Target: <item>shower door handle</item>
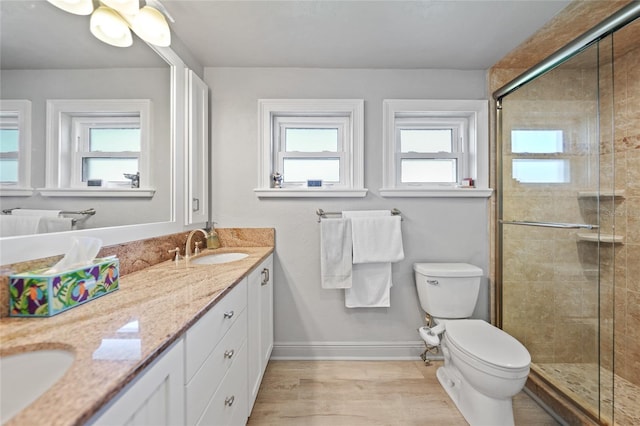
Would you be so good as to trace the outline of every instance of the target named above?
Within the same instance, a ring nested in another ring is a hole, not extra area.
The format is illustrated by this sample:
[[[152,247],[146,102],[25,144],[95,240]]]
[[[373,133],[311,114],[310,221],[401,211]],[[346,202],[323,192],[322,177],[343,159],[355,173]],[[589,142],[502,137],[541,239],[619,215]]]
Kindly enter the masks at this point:
[[[547,222],[525,221],[509,221],[499,220],[499,222],[503,224],[514,225],[534,226],[543,227],[557,228],[572,229],[597,229],[600,227],[598,225],[586,224],[567,223]]]

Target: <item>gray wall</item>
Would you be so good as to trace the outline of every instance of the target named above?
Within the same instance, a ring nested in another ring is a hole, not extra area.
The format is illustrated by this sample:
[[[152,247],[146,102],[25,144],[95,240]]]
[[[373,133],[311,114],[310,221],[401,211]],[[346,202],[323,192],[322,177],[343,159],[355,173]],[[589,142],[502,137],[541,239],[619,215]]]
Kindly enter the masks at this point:
[[[153,176],[153,186],[157,191],[152,199],[80,198],[43,197],[38,194],[31,197],[2,197],[2,208],[19,207],[45,209],[83,210],[92,207],[97,210],[96,215],[78,223],[77,229],[165,221],[170,219],[171,184],[169,171],[172,163],[170,145],[170,67],[164,68],[147,68],[131,69],[121,68],[86,70],[3,70],[0,82],[0,92],[3,99],[29,99],[32,103],[32,153],[31,186],[36,189],[45,187],[46,143],[46,99],[151,99],[153,111],[151,150],[151,169]],[[141,176],[142,186],[149,186],[147,182]]]
[[[482,268],[486,274],[474,317],[489,319],[489,296],[487,278],[489,259],[488,200],[483,198],[383,198],[377,193],[382,184],[382,100],[386,98],[486,99],[486,76],[484,71],[421,70],[287,69],[259,68],[205,68],[205,80],[211,89],[212,145],[212,216],[218,227],[272,227],[276,228],[275,285],[275,356],[401,357],[418,355],[420,346],[416,329],[423,324],[424,313],[420,309],[411,268],[414,262],[435,261],[469,262]],[[258,181],[258,150],[257,101],[261,98],[361,98],[365,100],[365,186],[370,190],[366,198],[258,199],[253,191]],[[327,211],[385,209],[394,207],[402,211],[405,260],[393,265],[393,283],[390,308],[345,309],[343,291],[320,289],[319,226],[315,210],[321,208]]]

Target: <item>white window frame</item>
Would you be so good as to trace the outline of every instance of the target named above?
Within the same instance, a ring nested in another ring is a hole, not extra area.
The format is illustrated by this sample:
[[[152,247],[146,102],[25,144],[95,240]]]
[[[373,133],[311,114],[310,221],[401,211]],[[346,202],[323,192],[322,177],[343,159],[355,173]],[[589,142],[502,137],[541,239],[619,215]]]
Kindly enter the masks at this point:
[[[152,102],[148,99],[99,99],[95,100],[47,100],[46,126],[46,187],[38,190],[43,196],[56,197],[132,197],[151,198],[155,192],[152,179],[150,155],[150,142],[152,138]],[[74,140],[74,120],[85,117],[90,119],[126,117],[139,116],[141,142],[139,166],[141,188],[118,187],[116,188],[79,186],[74,179],[78,172],[76,151],[78,147]]]
[[[259,99],[258,103],[259,141],[259,161],[260,167],[258,188],[254,190],[258,197],[366,197],[367,190],[364,185],[364,101],[360,99]],[[341,157],[341,178],[339,184],[325,185],[320,188],[309,188],[302,184],[286,185],[282,188],[272,188],[272,173],[281,169],[282,161],[289,156],[298,158],[302,156],[311,157],[328,155]],[[314,128],[318,122],[336,127],[336,123],[344,123],[338,153],[283,153],[282,130],[290,124],[310,123]]]
[[[488,127],[489,123],[488,100],[408,100],[387,99],[383,100],[383,187],[379,190],[382,197],[491,197],[492,191],[488,185],[489,153]],[[431,122],[436,127],[440,124],[458,128],[458,136],[454,146],[456,154],[416,153],[400,153],[399,129],[408,124],[430,125]],[[458,183],[402,183],[400,179],[400,161],[404,158],[414,157],[419,158],[433,158],[437,157],[460,158],[458,166]],[[463,178],[473,178],[476,188],[464,188],[460,184]]]
[[[394,143],[395,171],[396,172],[395,181],[398,187],[432,187],[441,183],[406,183],[401,181],[401,164],[403,159],[457,159],[456,181],[460,182],[464,177],[469,175],[467,158],[464,154],[466,150],[466,140],[465,131],[467,127],[466,119],[453,117],[452,118],[424,117],[397,115],[395,121],[395,136]],[[422,130],[441,129],[450,129],[452,132],[452,153],[436,152],[409,152],[405,153],[401,152],[401,130],[418,129]]]
[[[1,118],[3,125],[6,120],[17,127],[19,131],[18,164],[18,183],[0,183],[0,196],[30,196],[34,193],[31,187],[31,145],[32,105],[30,100],[0,100],[0,111],[3,115],[8,114],[15,115],[15,118]]]
[[[273,140],[276,146],[274,150],[278,154],[273,156],[274,163],[273,170],[282,172],[284,169],[284,160],[288,158],[338,158],[340,163],[339,177],[339,181],[325,184],[336,188],[350,188],[350,177],[351,179],[347,165],[350,160],[350,153],[347,147],[349,136],[349,121],[347,117],[341,116],[331,117],[333,116],[311,116],[307,117],[291,116],[278,116],[274,117],[274,133]],[[286,141],[286,130],[290,128],[337,128],[337,147],[336,151],[301,152],[293,151],[286,151],[285,145]],[[305,187],[307,182],[286,183],[286,175],[284,187]]]
[[[137,158],[140,170],[146,168],[146,164],[142,164],[149,159],[142,156],[140,151],[120,151],[116,152],[106,151],[90,151],[90,132],[92,128],[140,128],[140,118],[137,116],[103,116],[89,117],[85,116],[72,118],[72,140],[77,142],[72,157],[72,167],[70,181],[70,187],[84,188],[88,185],[83,180],[83,162],[85,158]],[[131,182],[122,176],[119,182],[126,184],[126,183]],[[139,170],[132,170],[133,173]]]

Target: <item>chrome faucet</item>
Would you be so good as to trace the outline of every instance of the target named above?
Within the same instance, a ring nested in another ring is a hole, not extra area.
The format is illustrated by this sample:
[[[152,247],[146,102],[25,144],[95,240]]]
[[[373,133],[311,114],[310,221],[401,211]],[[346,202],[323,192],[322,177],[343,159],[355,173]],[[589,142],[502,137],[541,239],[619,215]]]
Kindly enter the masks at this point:
[[[193,236],[196,232],[200,232],[204,235],[205,239],[208,238],[209,235],[205,230],[201,229],[193,229],[188,235],[186,242],[185,253],[184,257],[186,258],[184,259],[188,259],[192,256],[191,249],[191,241]]]

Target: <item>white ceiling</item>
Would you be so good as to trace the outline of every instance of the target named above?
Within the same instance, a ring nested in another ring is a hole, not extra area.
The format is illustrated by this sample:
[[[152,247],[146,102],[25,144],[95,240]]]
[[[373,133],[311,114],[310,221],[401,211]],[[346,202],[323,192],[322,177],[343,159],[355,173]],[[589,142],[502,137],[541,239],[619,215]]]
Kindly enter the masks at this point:
[[[532,34],[568,4],[569,0],[334,0],[161,0],[163,4],[176,21],[171,24],[172,31],[204,66],[272,67],[387,68],[487,69]],[[92,37],[88,30],[89,17],[72,15],[55,8],[44,0],[0,0],[0,65],[4,68],[78,68],[108,66],[122,66],[124,57],[133,66],[157,66],[157,58],[137,37],[132,48],[123,49],[105,45]],[[82,54],[75,51],[81,46]]]
[[[171,29],[205,66],[280,67],[393,68],[487,69],[526,39],[568,4],[569,0],[502,0],[496,1],[474,0],[259,0],[163,0],[162,3],[175,19]]]

